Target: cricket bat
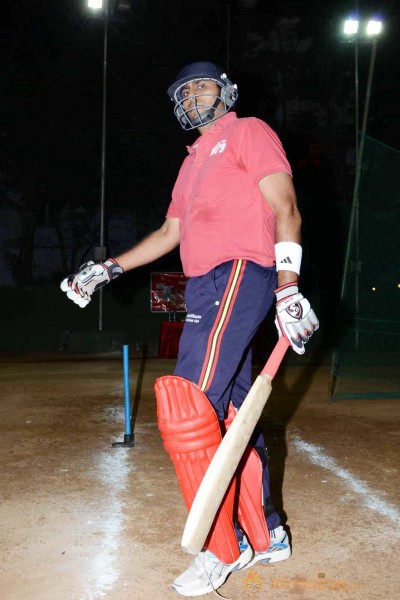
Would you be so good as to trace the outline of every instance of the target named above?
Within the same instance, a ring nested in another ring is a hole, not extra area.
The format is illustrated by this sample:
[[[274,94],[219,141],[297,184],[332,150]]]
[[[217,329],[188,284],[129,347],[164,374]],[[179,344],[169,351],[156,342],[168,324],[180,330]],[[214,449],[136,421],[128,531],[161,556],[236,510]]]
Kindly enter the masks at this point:
[[[181,542],[182,549],[187,553],[196,555],[202,550],[216,514],[239,463],[270,394],[272,389],[271,382],[276,373],[289,345],[286,339],[281,336],[264,368],[256,379],[212,459],[200,485],[190,510],[186,523]]]

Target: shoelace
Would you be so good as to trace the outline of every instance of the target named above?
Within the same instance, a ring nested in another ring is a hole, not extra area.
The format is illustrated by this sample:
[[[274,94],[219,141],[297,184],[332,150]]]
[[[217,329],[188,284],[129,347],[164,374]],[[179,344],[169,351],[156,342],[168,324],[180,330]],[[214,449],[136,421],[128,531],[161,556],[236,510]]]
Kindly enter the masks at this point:
[[[233,600],[230,598],[226,597],[221,594],[215,589],[210,577],[214,572],[218,565],[224,565],[215,555],[210,552],[208,559],[213,567],[211,571],[206,567],[206,553],[204,553],[204,568],[208,578],[209,583],[212,588],[212,592],[218,597],[224,600]]]

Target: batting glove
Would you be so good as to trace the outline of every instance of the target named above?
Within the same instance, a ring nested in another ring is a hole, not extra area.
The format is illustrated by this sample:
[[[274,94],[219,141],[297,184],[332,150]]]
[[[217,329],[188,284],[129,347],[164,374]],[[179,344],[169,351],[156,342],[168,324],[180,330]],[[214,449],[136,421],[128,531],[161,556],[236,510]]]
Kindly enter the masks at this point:
[[[113,259],[108,259],[103,263],[95,263],[91,260],[80,267],[77,273],[71,275],[63,280],[60,286],[62,291],[66,292],[68,298],[82,308],[83,308],[90,302],[92,294],[99,289],[124,273],[124,269]]]
[[[319,322],[307,299],[298,291],[298,287],[296,283],[289,283],[280,287],[275,290],[277,302],[275,324],[279,333],[279,337],[283,335],[296,353],[303,354],[305,351],[304,345],[310,337],[319,327]]]

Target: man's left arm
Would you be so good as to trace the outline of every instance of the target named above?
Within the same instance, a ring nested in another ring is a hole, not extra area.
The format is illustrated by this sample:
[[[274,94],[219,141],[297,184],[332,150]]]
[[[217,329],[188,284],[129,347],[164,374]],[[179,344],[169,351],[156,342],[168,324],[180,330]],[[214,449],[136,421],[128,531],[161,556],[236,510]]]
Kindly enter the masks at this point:
[[[318,320],[308,301],[298,290],[298,282],[300,271],[302,253],[301,242],[301,216],[297,206],[296,196],[291,177],[286,171],[269,175],[259,181],[259,188],[264,198],[274,212],[276,218],[275,239],[275,250],[276,266],[278,274],[278,287],[275,291],[277,301],[275,322],[280,336],[284,335],[297,354],[303,354],[305,350],[304,345],[319,326]]]

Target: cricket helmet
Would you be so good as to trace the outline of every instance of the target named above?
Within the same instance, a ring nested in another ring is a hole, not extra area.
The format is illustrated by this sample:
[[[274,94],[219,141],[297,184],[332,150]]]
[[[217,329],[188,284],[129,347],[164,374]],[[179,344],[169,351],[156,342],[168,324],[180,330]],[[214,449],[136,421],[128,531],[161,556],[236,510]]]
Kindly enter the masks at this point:
[[[183,129],[190,130],[201,126],[216,120],[228,112],[236,103],[238,96],[237,85],[232,83],[224,71],[212,62],[196,62],[188,65],[180,71],[175,82],[169,87],[167,92],[170,100],[174,102],[174,113]],[[214,81],[219,86],[220,90],[219,95],[213,95],[215,102],[207,111],[200,113],[201,103],[202,96],[210,96],[210,94],[193,94],[195,100],[194,105],[185,110],[183,103],[186,99],[182,95],[182,89],[188,82],[197,81],[206,81],[208,80]],[[222,101],[223,107],[219,106]]]

